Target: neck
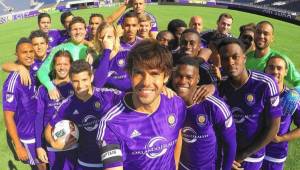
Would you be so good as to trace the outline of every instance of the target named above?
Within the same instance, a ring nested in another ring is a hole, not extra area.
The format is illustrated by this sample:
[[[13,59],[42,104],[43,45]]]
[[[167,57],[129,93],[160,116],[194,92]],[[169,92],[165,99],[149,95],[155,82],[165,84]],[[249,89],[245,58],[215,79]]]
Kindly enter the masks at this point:
[[[184,97],[183,98],[183,99],[188,107],[189,106],[190,106],[194,104],[193,101],[193,95],[194,95],[196,91],[198,86],[195,87],[190,90],[190,91],[188,96]]]
[[[145,105],[140,102],[135,94],[133,92],[132,97],[132,101],[133,107],[136,111],[144,113],[149,114],[149,115],[155,112],[158,108],[159,107],[161,98],[160,95],[150,104]]]
[[[249,75],[246,69],[244,69],[241,75],[240,75],[236,77],[232,77],[230,78],[231,82],[231,83],[236,89],[241,87],[242,86],[248,81]]]
[[[66,78],[56,78],[53,80],[54,84],[58,85],[68,83],[70,82],[70,79],[68,75]]]
[[[136,38],[136,37],[131,39],[126,36],[123,37],[123,38],[125,42],[131,44],[135,42]]]
[[[84,95],[82,95],[75,93],[76,97],[81,100],[85,102],[93,95],[93,88],[92,88],[90,89],[89,89],[88,93]]]
[[[260,49],[256,48],[255,55],[256,57],[260,58],[264,56],[269,52],[270,48],[271,47],[266,47],[268,48]]]

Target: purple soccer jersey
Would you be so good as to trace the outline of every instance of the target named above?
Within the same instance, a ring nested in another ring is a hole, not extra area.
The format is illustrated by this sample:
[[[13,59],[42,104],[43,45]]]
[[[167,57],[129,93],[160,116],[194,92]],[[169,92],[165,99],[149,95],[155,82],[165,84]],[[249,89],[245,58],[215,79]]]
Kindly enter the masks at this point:
[[[48,39],[49,41],[48,46],[47,53],[50,53],[52,48],[53,48],[57,46],[61,43],[61,32],[59,30],[55,29],[51,29],[50,31],[49,29],[48,35]]]
[[[70,37],[68,31],[66,30],[59,30],[60,35],[59,44],[66,42],[67,42],[67,41]]]
[[[120,42],[121,47],[120,51],[129,51],[136,45],[143,40],[143,39],[137,36],[136,35],[136,39],[135,42],[131,43],[132,44],[125,42],[121,37]]]
[[[35,128],[36,146],[41,148],[42,144],[42,134],[44,129],[48,123],[52,118],[57,111],[59,107],[62,103],[63,99],[67,98],[69,96],[74,94],[74,92],[71,83],[67,83],[62,85],[56,86],[62,97],[58,100],[51,100],[48,94],[47,90],[44,86],[40,86],[38,90],[37,97],[37,114],[35,120]]]
[[[270,161],[268,162],[282,163],[286,160],[288,153],[288,142],[284,142],[276,143],[272,142],[266,146],[266,153],[265,160]],[[290,114],[286,115],[282,115],[281,120],[280,127],[278,132],[278,136],[281,136],[287,133],[289,133],[291,124],[292,122],[293,121],[296,126],[299,127],[300,127],[300,105],[298,104],[297,108],[294,114],[292,115]],[[285,93],[289,93],[290,90],[288,88],[284,88],[283,92],[281,92],[280,96],[282,97]]]
[[[165,95],[161,95],[160,106],[155,112],[150,115],[136,111],[128,106],[123,99],[122,103],[118,104],[105,115],[100,122],[99,131],[97,138],[100,142],[101,146],[101,158],[105,168],[122,166],[126,169],[137,169],[141,170],[146,169],[152,169],[175,170],[175,166],[174,151],[180,129],[183,127],[186,111],[186,107],[181,98],[176,96],[169,100]]]
[[[151,19],[151,24],[152,26],[150,31],[154,32],[158,31],[158,27],[156,19],[153,15],[145,11],[145,13],[144,11],[145,15],[148,15]],[[117,23],[118,25],[122,25],[124,21],[124,16],[125,15],[127,14],[125,14],[121,16],[121,17]],[[128,11],[131,12],[133,12],[133,10]]]
[[[88,167],[101,168],[102,166],[100,156],[100,150],[98,145],[96,141],[97,132],[100,120],[112,106],[120,102],[121,96],[121,92],[116,90],[110,89],[105,89],[93,88],[93,95],[85,102],[77,98],[75,94],[66,99],[60,107],[56,116],[49,122],[52,127],[59,121],[65,119],[73,121],[77,126],[79,130],[79,137],[78,158],[78,164],[82,166]]]
[[[28,86],[22,85],[21,82],[19,73],[15,72],[11,72],[8,77],[4,83],[3,90],[3,111],[11,111],[15,113],[14,118],[19,138],[22,140],[34,139],[34,122],[36,114],[36,103],[35,94],[36,88],[35,84],[36,79],[33,75],[32,71],[30,71],[32,85]]]
[[[182,138],[183,140],[179,168],[183,170],[187,169],[202,170],[200,169],[211,170],[215,170],[217,166],[217,160],[222,160],[222,158],[217,158],[217,143],[226,143],[226,147],[222,148],[224,152],[224,156],[222,165],[224,170],[230,170],[235,156],[236,149],[236,145],[235,126],[229,109],[225,103],[219,99],[213,96],[207,98],[202,102],[198,104],[188,107],[187,112],[186,118],[182,132]],[[218,138],[220,141],[218,142]]]
[[[128,51],[125,51],[117,53],[115,57],[109,61],[109,57],[111,53],[111,50],[105,49],[103,52],[103,56],[101,57],[98,65],[95,69],[95,73],[94,84],[95,86],[100,88],[104,85],[106,87],[113,88],[117,89],[121,91],[129,91],[131,88],[131,82],[128,74],[125,70],[126,62]]]
[[[272,77],[260,72],[248,71],[249,77],[246,83],[242,87],[235,89],[228,80],[220,84],[219,93],[224,99],[230,107],[233,115],[236,126],[237,132],[237,150],[243,150],[253,143],[256,138],[262,131],[265,123],[264,118],[273,119],[281,116],[282,109],[279,104],[279,94],[277,85]],[[265,153],[265,147],[253,154],[249,157],[245,159],[245,162],[257,163],[261,162]]]

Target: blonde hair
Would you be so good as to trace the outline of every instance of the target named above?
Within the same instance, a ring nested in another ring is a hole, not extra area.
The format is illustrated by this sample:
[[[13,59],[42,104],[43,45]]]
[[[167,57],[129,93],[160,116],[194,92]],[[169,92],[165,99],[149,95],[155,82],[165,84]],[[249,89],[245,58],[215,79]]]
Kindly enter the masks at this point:
[[[113,24],[110,24],[106,22],[102,22],[104,23],[101,23],[97,29],[96,36],[94,37],[95,49],[97,53],[102,53],[103,49],[104,50],[102,46],[102,42],[100,42],[99,37],[102,31],[110,27],[114,28],[113,29],[114,34],[115,38],[115,43],[114,43],[112,51],[114,51],[118,52],[120,48],[120,42],[119,35],[116,28]]]

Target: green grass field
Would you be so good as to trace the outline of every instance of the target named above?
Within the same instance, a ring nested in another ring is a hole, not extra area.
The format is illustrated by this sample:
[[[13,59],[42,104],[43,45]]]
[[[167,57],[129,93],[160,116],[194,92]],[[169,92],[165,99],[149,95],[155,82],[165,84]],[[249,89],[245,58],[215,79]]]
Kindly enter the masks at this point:
[[[146,10],[155,15],[158,21],[158,26],[160,30],[166,29],[168,22],[172,19],[178,18],[182,19],[188,23],[190,16],[195,15],[199,15],[203,16],[204,20],[205,29],[211,28],[215,28],[218,15],[223,12],[227,12],[233,15],[234,19],[233,24],[232,33],[237,36],[239,27],[240,25],[252,22],[256,23],[263,20],[269,20],[274,24],[275,30],[275,40],[272,46],[275,49],[286,53],[292,60],[295,64],[297,68],[300,68],[300,61],[296,58],[300,56],[300,45],[298,42],[300,39],[300,27],[292,24],[273,19],[247,13],[237,11],[233,11],[225,9],[199,7],[183,6],[148,6]],[[0,64],[9,61],[14,61],[15,59],[14,53],[17,40],[21,37],[28,36],[31,31],[37,29],[37,17],[27,19],[0,25]],[[9,169],[8,163],[11,159],[13,165],[15,165],[17,169],[25,170],[30,168],[14,160],[11,153],[8,148],[6,142],[4,120],[3,122],[2,103],[2,89],[0,92],[1,96],[0,103],[0,149],[0,170],[4,170]],[[286,169],[291,170],[296,170],[300,169],[300,162],[298,161],[300,157],[300,140],[291,142],[288,159],[286,163]],[[108,8],[90,9],[74,11],[74,14],[84,17],[86,21],[91,13],[101,13],[106,16],[112,13],[112,11],[116,9],[115,7],[110,7]],[[60,13],[56,12],[51,14],[53,23],[51,28],[61,28],[59,20]],[[0,82],[1,88],[6,78],[7,74],[3,72],[0,72]]]

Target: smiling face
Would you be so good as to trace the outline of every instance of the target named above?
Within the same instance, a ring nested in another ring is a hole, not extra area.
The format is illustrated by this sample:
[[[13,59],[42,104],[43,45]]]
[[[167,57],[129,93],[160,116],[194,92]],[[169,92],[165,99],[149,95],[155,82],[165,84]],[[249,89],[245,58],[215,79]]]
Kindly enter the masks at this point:
[[[51,26],[51,19],[48,17],[45,17],[41,18],[40,22],[38,24],[40,30],[46,33],[48,33]]]
[[[55,58],[54,64],[55,62],[54,67],[55,75],[57,79],[64,79],[68,78],[71,65],[71,62],[69,57],[62,55],[60,56]]]
[[[266,23],[262,23],[264,24],[257,25],[257,27],[254,36],[254,42],[257,49],[262,50],[268,48],[270,48],[269,47],[273,40],[273,30],[272,26]]]
[[[168,79],[168,78],[165,74],[165,73],[158,69],[146,69],[138,67],[134,67],[132,70],[131,77],[132,87],[134,94],[133,92],[133,97],[138,104],[138,105],[143,106],[149,106],[157,102],[160,100],[159,96],[162,91],[165,82],[166,83]]]
[[[27,67],[28,67],[33,64],[34,60],[34,50],[32,44],[28,43],[23,43],[19,45],[17,49],[16,54],[18,59],[18,63],[19,63]]]
[[[184,54],[189,55],[193,57],[197,56],[197,55],[200,50],[200,40],[198,35],[194,33],[190,32],[186,33],[184,33],[181,38],[180,45],[180,49],[182,54]]]
[[[91,94],[92,94],[92,86],[93,76],[88,73],[90,72],[86,71],[82,71],[84,72],[76,73],[71,74],[70,78],[71,78],[73,88],[76,95],[77,96],[80,98],[85,98]]]
[[[143,14],[145,9],[145,4],[144,0],[133,0],[132,4],[133,2],[133,9],[135,13],[139,15],[139,14]]]
[[[241,76],[241,75],[246,68],[245,67],[246,57],[242,49],[239,45],[235,43],[231,43],[222,47],[221,48],[219,51],[220,53],[222,66],[224,70],[228,75],[230,77],[236,78]]]
[[[195,66],[183,64],[184,65],[179,65],[173,75],[172,80],[172,85],[176,93],[186,101],[188,101],[191,95],[195,90],[199,81],[199,70]]]
[[[131,43],[135,41],[137,34],[139,28],[138,19],[137,17],[126,17],[122,25],[123,31],[124,29],[124,33],[123,35],[127,42]]]
[[[47,51],[48,45],[44,37],[34,37],[36,38],[32,38],[32,43],[34,50],[35,53],[37,58],[40,60],[43,60],[47,54]]]
[[[151,27],[151,22],[149,21],[143,21],[139,23],[139,30],[138,32],[140,37],[145,38],[149,38]]]
[[[232,18],[228,18],[223,16],[217,23],[217,28],[218,32],[223,33],[221,34],[226,34],[230,33],[231,27],[233,21]]]
[[[70,33],[71,39],[75,44],[79,44],[83,42],[86,35],[86,31],[85,24],[83,23],[76,23],[72,25],[70,29]]]
[[[266,65],[265,72],[266,73],[271,75],[274,76],[274,77],[278,84],[283,84],[284,80],[284,78],[287,74],[287,68],[286,63],[282,58],[278,57],[272,57],[268,62]]]

